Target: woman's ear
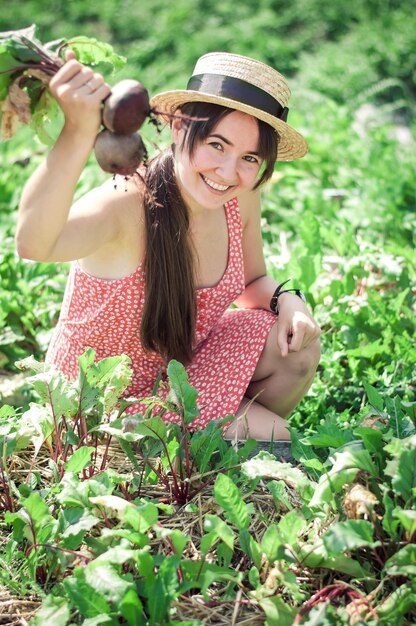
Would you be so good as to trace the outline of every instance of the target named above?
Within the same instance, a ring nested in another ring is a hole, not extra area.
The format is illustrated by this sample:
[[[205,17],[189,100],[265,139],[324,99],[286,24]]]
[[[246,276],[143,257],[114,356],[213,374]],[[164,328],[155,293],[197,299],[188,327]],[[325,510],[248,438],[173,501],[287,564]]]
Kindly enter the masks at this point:
[[[175,116],[172,121],[171,129],[172,131],[172,137],[173,143],[178,143],[179,135],[180,132],[182,128],[182,120],[180,116]]]

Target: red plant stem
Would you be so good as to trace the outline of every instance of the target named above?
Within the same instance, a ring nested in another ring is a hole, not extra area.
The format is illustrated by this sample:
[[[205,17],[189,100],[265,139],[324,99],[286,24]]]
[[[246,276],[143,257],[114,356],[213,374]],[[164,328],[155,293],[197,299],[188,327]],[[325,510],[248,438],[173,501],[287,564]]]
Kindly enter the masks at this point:
[[[103,471],[105,468],[107,463],[108,457],[108,452],[110,443],[112,439],[112,435],[108,436],[101,464],[100,469],[100,471]]]
[[[187,432],[184,432],[182,437],[181,444],[183,444],[185,456],[185,474],[186,478],[190,478],[192,471],[192,462],[190,458],[190,443]],[[189,488],[187,484],[186,488],[186,492],[188,492]]]
[[[347,595],[349,600],[355,604],[355,600],[360,600],[360,601],[365,603],[366,607],[376,620],[379,621],[379,617],[377,613],[373,608],[368,600],[363,596],[359,593],[354,590],[351,590],[346,592]]]
[[[329,593],[334,587],[337,588],[337,585],[330,585],[325,587],[313,595],[308,601],[304,603],[303,607],[301,607],[293,622],[293,626],[299,624],[303,616],[307,613],[317,604],[327,599]]]
[[[345,591],[340,589],[333,589],[328,593],[327,598],[331,600],[339,596],[344,595]],[[319,603],[320,601],[320,600],[316,602]]]
[[[96,504],[96,506],[98,510],[101,514],[102,515],[102,519],[106,527],[110,529],[112,528],[112,526],[110,522],[106,513],[105,507],[98,504]]]
[[[69,450],[72,446],[71,444],[66,441],[63,449],[62,458],[64,462],[66,461],[68,454]],[[63,424],[65,430],[67,436],[69,430],[68,425],[64,415],[61,416]],[[63,428],[62,428],[61,433],[62,435],[63,429]]]
[[[32,549],[36,549],[40,547],[50,548],[50,549],[67,553],[71,554],[87,561],[93,560],[93,557],[89,557],[79,552],[73,550],[62,548],[62,547],[46,543],[34,543],[28,547],[25,553],[26,558],[28,557]]]
[[[376,548],[372,548],[371,552],[378,563],[381,567],[383,569],[385,564],[378,553]]]
[[[40,57],[41,60],[47,63],[55,64],[55,60],[43,47],[38,45],[32,39],[28,38],[23,35],[19,37],[21,43]]]
[[[29,515],[29,526],[31,530],[33,538],[33,543],[36,544],[36,534],[32,518]]]
[[[85,415],[82,412],[82,396],[85,380],[81,387],[79,404],[78,405],[77,417],[75,423],[78,429],[79,440],[78,445],[78,449],[82,444],[85,439],[85,445],[87,445],[87,437],[88,435],[86,419]]]
[[[98,434],[96,431],[93,435],[93,445],[95,449],[93,454],[93,458],[90,469],[90,477],[92,477],[94,473],[96,466],[98,451]]]
[[[52,64],[53,63],[48,64],[44,62],[37,63],[30,63],[19,65],[14,66],[5,70],[0,71],[0,74],[14,73],[17,72],[24,71],[32,69],[36,69],[41,70],[48,74],[52,76],[58,71],[59,67],[60,66]]]
[[[120,484],[119,486],[124,496],[124,497],[127,501],[131,501],[132,497],[131,496],[128,492],[125,486],[126,485]]]
[[[86,380],[86,376],[84,376],[81,383],[80,388],[80,392],[79,396],[78,407],[76,417],[74,421],[74,431],[77,427],[78,429],[78,433],[80,436],[80,431],[78,423],[80,421],[82,412],[81,410],[82,408],[82,398]]]
[[[168,460],[169,466],[172,473],[172,476],[174,484],[176,494],[180,499],[181,494],[181,490],[177,481],[177,477],[175,472],[172,466],[172,464],[169,453],[168,452],[167,447],[164,441],[152,428],[147,425],[147,428],[156,435],[156,436],[162,444],[165,453]]]
[[[6,510],[8,510],[12,512],[14,511],[14,505],[13,500],[11,496],[9,485],[7,479],[5,475],[2,467],[0,467],[1,477],[1,482],[3,483],[4,493],[4,500],[6,508]]]
[[[161,472],[152,464],[148,458],[146,458],[145,463],[156,475],[166,488],[169,489],[169,481],[165,475]]]
[[[29,479],[33,469],[33,466],[36,460],[37,456],[37,454],[35,454],[31,460],[30,465],[27,476],[25,482],[25,484],[28,484]]]
[[[301,621],[304,615],[308,613],[312,608],[322,602],[328,601],[330,602],[336,598],[345,595],[350,602],[359,599],[365,603],[369,611],[378,619],[377,613],[372,608],[368,600],[357,591],[347,585],[347,583],[335,584],[326,586],[311,597],[300,609],[293,622],[293,626],[297,626]]]
[[[168,535],[165,539],[165,543],[170,547],[171,553],[177,555],[177,552],[174,546],[172,541]],[[184,579],[183,571],[180,565],[179,565],[177,569],[178,580],[182,583]],[[164,528],[163,524],[159,522],[157,523],[158,527],[163,528]]]
[[[174,464],[174,468],[177,473],[177,471],[178,467],[179,469],[180,489],[181,491],[180,495],[181,501],[186,501],[187,483],[185,483],[185,477],[183,471],[183,466],[180,457],[179,458],[177,454],[175,457]]]
[[[373,510],[370,509],[369,512],[370,518],[375,530],[377,537],[380,542],[383,552],[386,561],[388,557],[387,549],[385,543],[383,539],[383,533],[380,527],[380,525],[376,515],[375,515]],[[384,562],[381,562],[381,559],[378,559],[379,563],[380,563],[382,568],[384,568]],[[376,559],[379,553],[375,553],[377,554]]]
[[[82,413],[80,420],[80,439],[78,447],[82,444],[84,445],[88,445],[88,431],[87,427],[86,416]],[[83,443],[85,439],[85,444],[83,444]]]
[[[59,58],[62,51],[63,50],[71,45],[94,45],[98,47],[100,47],[98,43],[89,41],[69,41],[65,43],[63,43],[57,50],[57,54]]]

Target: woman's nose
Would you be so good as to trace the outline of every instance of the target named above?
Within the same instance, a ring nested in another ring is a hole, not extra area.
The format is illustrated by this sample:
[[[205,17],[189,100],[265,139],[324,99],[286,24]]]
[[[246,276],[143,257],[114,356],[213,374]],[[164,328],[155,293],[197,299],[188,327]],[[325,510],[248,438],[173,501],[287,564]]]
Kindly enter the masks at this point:
[[[234,183],[237,177],[238,173],[237,163],[235,158],[229,157],[223,160],[222,160],[221,164],[217,167],[217,172],[221,177],[223,181],[230,184]]]

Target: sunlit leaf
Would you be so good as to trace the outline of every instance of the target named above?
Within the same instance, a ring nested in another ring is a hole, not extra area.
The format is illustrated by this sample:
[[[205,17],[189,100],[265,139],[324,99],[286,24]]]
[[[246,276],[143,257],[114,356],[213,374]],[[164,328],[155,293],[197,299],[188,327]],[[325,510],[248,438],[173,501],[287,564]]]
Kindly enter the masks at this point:
[[[365,380],[363,384],[367,394],[368,400],[371,405],[380,412],[383,411],[384,405],[384,399],[373,386],[369,385]]]
[[[276,460],[273,456],[266,452],[261,452],[253,458],[243,463],[241,467],[242,471],[250,478],[260,478],[258,477],[272,478],[276,480],[282,480],[288,485],[297,491],[305,500],[309,500],[313,492],[314,484],[301,470],[288,463],[282,463]]]
[[[121,599],[118,604],[122,616],[126,619],[129,626],[144,626],[145,622],[142,603],[136,591],[130,588]]]
[[[34,447],[35,455],[37,455],[42,445],[51,434],[54,429],[52,412],[50,407],[45,407],[35,403],[30,403],[29,409],[22,415],[18,425],[18,430],[16,434],[16,441],[17,449],[25,449],[30,442]]]
[[[186,425],[190,424],[199,414],[199,409],[197,405],[197,401],[198,393],[196,389],[189,384],[188,377],[185,369],[182,364],[175,360],[171,360],[168,365],[167,372],[172,393],[174,393],[175,401],[178,405],[180,410],[183,414],[183,418]]]
[[[395,554],[386,561],[384,568],[387,574],[394,576],[416,576],[416,544],[408,544],[402,548]]]
[[[297,612],[295,608],[286,604],[280,596],[275,595],[276,596],[261,599],[259,602],[266,615],[266,619],[265,626],[292,626],[294,618]]]
[[[52,624],[55,626],[66,626],[70,617],[70,606],[67,599],[49,594],[44,599],[41,607],[36,613],[34,617],[30,620],[31,626],[44,626],[48,624]]]
[[[401,509],[397,509],[393,512],[393,516],[398,519],[405,530],[409,538],[413,537],[416,532],[416,510],[412,509],[413,510]]]
[[[227,545],[230,550],[234,549],[235,534],[229,526],[222,520],[218,516],[207,514],[204,519],[204,529],[211,533],[216,534],[219,539],[226,545]]]
[[[403,447],[399,455],[388,462],[386,466],[385,473],[391,477],[392,485],[396,493],[403,497],[406,503],[414,497],[414,490],[416,487],[416,437],[407,442],[409,447]]]
[[[102,614],[107,615],[110,613],[110,606],[104,596],[86,581],[85,570],[81,567],[76,567],[72,576],[66,577],[63,581],[63,585],[66,593],[72,605],[76,607],[80,614],[86,617],[95,617]]]
[[[85,568],[85,578],[87,583],[91,585],[92,588],[100,593],[109,601],[113,603],[118,603],[125,594],[133,585],[132,581],[129,581],[118,574],[115,569],[108,564],[104,564],[94,561]]]
[[[249,513],[247,505],[244,501],[240,491],[232,480],[224,474],[219,474],[215,482],[214,489],[214,496],[216,501],[223,509],[228,520],[238,528],[244,528],[248,526],[249,522]]]
[[[104,62],[114,69],[115,72],[119,70],[126,64],[126,58],[115,53],[113,47],[107,43],[99,41],[97,39],[79,36],[69,38],[70,46],[76,53],[78,59],[81,63],[94,66]]]
[[[374,542],[373,533],[374,535],[374,528],[372,524],[365,520],[349,520],[338,522],[331,526],[322,537],[324,544],[330,555],[337,555],[364,546],[373,546]]]
[[[65,470],[69,472],[78,473],[91,464],[91,457],[95,451],[95,447],[82,446],[73,453],[69,460],[65,465]]]

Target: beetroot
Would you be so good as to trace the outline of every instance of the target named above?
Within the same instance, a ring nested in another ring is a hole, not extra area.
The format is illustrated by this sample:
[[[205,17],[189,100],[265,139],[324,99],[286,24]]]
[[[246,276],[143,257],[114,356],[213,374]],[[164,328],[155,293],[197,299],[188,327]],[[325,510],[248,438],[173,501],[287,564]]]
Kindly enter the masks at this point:
[[[140,164],[146,158],[146,148],[139,133],[133,133],[126,135],[115,134],[107,130],[103,130],[96,137],[94,148],[96,158],[98,163],[103,170],[110,173],[128,176],[133,175],[137,170]]]
[[[114,86],[111,93],[105,100],[102,115],[102,121],[104,126],[110,131],[119,135],[128,135],[137,131],[141,126],[150,112],[149,97],[148,92],[142,84],[135,80],[127,79],[121,81]]]
[[[140,136],[137,132],[150,112],[149,98],[148,93],[144,86],[138,81],[126,79],[121,81],[114,86],[110,95],[104,102],[102,114],[102,123],[106,129],[98,134],[95,143],[95,154],[100,167],[107,172],[128,176],[134,174],[146,155],[146,148]]]

